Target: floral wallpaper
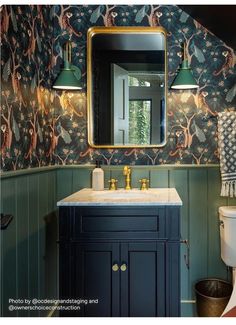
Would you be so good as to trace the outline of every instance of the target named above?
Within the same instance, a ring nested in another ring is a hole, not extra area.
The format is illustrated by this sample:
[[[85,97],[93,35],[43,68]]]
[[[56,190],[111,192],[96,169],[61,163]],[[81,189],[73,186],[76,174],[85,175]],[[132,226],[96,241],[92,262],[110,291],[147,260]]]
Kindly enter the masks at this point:
[[[82,6],[71,5],[38,6],[1,6],[1,40],[2,54],[1,58],[2,78],[1,101],[1,149],[2,167],[4,171],[58,164],[62,165],[79,164],[93,164],[96,159],[100,159],[106,164],[158,165],[163,164],[201,164],[218,163],[216,116],[218,112],[236,107],[236,52],[176,6],[154,5],[87,5]],[[165,147],[157,149],[105,149],[99,150],[89,147],[87,141],[86,93],[86,41],[88,27],[103,26],[162,26],[168,31],[168,55],[169,87],[181,60],[181,43],[186,42],[186,52],[195,77],[200,86],[197,90],[177,91],[168,90],[168,140]],[[84,89],[76,92],[54,91],[51,87],[62,65],[62,46],[70,36],[72,40],[72,63],[81,70]]]

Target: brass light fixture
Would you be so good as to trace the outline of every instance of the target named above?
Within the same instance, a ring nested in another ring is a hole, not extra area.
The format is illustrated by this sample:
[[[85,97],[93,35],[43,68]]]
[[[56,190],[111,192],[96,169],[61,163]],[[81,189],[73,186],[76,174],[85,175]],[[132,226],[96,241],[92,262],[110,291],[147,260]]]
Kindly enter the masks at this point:
[[[199,87],[199,86],[194,78],[192,74],[191,68],[189,67],[188,60],[186,56],[186,46],[184,42],[184,58],[182,62],[178,72],[171,86],[172,89],[195,89]]]
[[[64,66],[64,68],[62,69],[53,85],[54,90],[55,89],[68,90],[78,90],[82,89],[82,86],[80,81],[81,77],[81,72],[79,68],[72,65],[71,62],[71,55],[72,43],[70,39],[69,40],[66,44],[65,44],[63,52]]]

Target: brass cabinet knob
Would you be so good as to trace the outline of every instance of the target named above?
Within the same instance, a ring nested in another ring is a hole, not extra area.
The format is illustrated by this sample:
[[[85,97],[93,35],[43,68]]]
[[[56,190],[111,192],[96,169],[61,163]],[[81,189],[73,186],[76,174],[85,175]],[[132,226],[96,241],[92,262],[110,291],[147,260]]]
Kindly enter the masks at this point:
[[[108,181],[110,185],[109,188],[109,190],[117,190],[117,184],[118,180],[113,178]]]
[[[121,265],[120,270],[123,272],[127,270],[127,265],[125,263]]]
[[[112,269],[115,273],[116,272],[120,269],[119,268],[118,264],[113,264]]]
[[[147,190],[149,186],[149,180],[145,178],[140,179],[139,181],[141,184],[140,190]]]

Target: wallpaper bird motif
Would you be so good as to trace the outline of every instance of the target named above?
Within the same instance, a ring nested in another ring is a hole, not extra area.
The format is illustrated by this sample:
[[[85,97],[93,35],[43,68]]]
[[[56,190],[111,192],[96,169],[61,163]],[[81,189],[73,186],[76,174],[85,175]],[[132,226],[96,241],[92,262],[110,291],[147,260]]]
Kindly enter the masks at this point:
[[[92,164],[97,158],[109,165],[123,164],[140,165],[178,164],[201,164],[218,163],[217,132],[215,115],[221,111],[236,107],[236,52],[176,6],[154,5],[58,5],[51,6],[29,5],[11,6],[1,6],[1,62],[2,78],[1,101],[1,169],[5,171],[45,166],[49,165]],[[181,44],[186,41],[186,53],[196,79],[200,87],[196,90],[180,91],[168,90],[168,142],[163,148],[143,149],[92,149],[87,142],[86,85],[86,57],[87,29],[93,26],[162,26],[168,31],[168,82],[170,86],[181,60]],[[72,42],[72,63],[81,70],[82,76],[83,90],[76,92],[56,91],[52,89],[52,85],[63,63],[62,56],[62,46],[71,37]]]

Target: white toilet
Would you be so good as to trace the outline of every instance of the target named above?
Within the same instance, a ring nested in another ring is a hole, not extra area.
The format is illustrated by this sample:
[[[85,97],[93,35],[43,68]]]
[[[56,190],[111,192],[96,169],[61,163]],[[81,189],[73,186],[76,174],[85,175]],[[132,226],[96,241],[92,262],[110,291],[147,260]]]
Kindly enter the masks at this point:
[[[226,315],[231,310],[231,316],[236,317],[236,312],[232,315],[232,309],[236,310],[235,309],[236,305],[236,206],[224,206],[219,208],[220,228],[221,250],[221,257],[226,265],[232,267],[233,287],[233,291],[231,295],[230,299],[222,315],[222,316]]]

